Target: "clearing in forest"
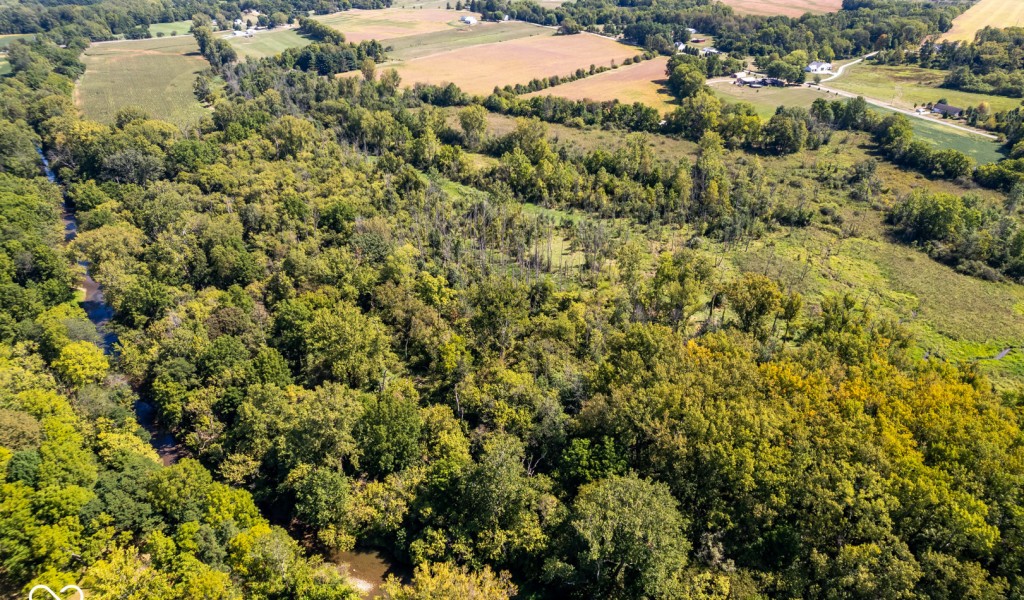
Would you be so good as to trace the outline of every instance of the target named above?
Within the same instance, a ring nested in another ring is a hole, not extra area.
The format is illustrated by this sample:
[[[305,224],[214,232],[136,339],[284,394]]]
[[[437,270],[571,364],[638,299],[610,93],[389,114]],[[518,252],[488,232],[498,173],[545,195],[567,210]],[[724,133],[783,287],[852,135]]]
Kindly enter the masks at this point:
[[[987,26],[1002,28],[1024,25],[1024,3],[1020,0],[981,0],[953,21],[953,27],[940,39],[946,41],[955,41],[970,42],[974,40],[976,32]]]
[[[809,12],[816,13],[834,12],[840,10],[842,6],[842,0],[722,0],[724,4],[730,6],[738,12],[743,14],[766,15],[770,16],[779,15],[797,17]]]
[[[618,100],[623,103],[629,104],[640,102],[656,108],[663,113],[674,110],[678,105],[665,88],[667,57],[660,57],[637,63],[529,94],[527,97],[549,95],[575,100],[592,100],[601,101]]]
[[[418,82],[433,84],[456,83],[463,91],[474,94],[488,94],[497,86],[529,82],[533,79],[567,75],[581,68],[588,69],[590,65],[609,66],[640,54],[638,49],[597,35],[580,34],[568,36],[540,36],[516,39],[504,42],[471,46],[381,67],[397,69],[406,85]]]
[[[193,95],[193,85],[196,75],[209,65],[198,52],[198,48],[193,37],[183,36],[137,41],[124,41],[92,44],[81,57],[87,69],[75,88],[75,101],[87,118],[103,122],[111,122],[117,111],[124,106],[131,105],[142,107],[155,117],[182,125],[195,123],[206,111]]]
[[[295,28],[280,28],[271,31],[259,30],[251,37],[239,36],[231,34],[223,36],[234,48],[242,59],[249,57],[260,58],[275,56],[290,48],[300,48],[310,44],[313,40],[302,35]]]

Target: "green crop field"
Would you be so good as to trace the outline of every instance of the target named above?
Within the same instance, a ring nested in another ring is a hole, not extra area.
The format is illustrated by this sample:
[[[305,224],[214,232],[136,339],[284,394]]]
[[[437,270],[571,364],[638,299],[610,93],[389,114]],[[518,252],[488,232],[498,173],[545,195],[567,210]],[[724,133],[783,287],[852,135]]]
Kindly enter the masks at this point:
[[[162,33],[164,36],[183,35],[188,34],[191,28],[192,22],[189,20],[174,22],[150,24],[149,29],[150,33],[155,37]]]
[[[918,138],[928,142],[939,148],[959,150],[970,156],[980,164],[995,162],[1005,157],[1000,152],[1001,145],[997,142],[982,136],[953,129],[943,125],[936,120],[908,117],[915,134]],[[880,107],[871,108],[884,114],[890,114],[894,112]]]
[[[197,73],[209,66],[200,55],[194,39],[190,36],[179,36],[174,38],[164,38],[96,44],[87,49],[82,58],[87,70],[76,86],[75,95],[76,103],[88,118],[109,123],[120,108],[130,105],[140,106],[155,116],[181,125],[195,123],[207,112],[194,97],[192,86]]]
[[[507,22],[505,23],[483,23],[472,27],[458,28],[395,38],[386,43],[389,57],[400,60],[409,60],[469,46],[502,42],[521,38],[539,36],[550,36],[555,33],[551,30],[520,22]]]
[[[843,90],[888,102],[897,107],[908,109],[945,99],[949,104],[964,108],[987,102],[995,112],[1013,109],[1021,104],[1021,100],[1002,96],[980,94],[940,88],[941,83],[945,79],[946,71],[909,66],[895,66],[879,65],[863,62],[846,69],[841,76],[824,84],[830,87]]]
[[[302,47],[311,43],[310,39],[303,36],[293,29],[281,29],[267,32],[260,31],[250,38],[228,34],[226,38],[238,53],[240,57],[247,57],[260,58],[277,55],[290,48]]]

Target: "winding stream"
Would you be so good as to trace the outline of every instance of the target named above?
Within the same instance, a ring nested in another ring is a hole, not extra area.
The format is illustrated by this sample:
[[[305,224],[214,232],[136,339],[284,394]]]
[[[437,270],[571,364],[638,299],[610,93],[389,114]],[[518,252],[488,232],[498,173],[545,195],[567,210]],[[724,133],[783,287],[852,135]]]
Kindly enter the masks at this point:
[[[79,285],[84,294],[84,298],[80,303],[88,318],[96,327],[101,337],[101,346],[106,354],[112,355],[116,354],[117,335],[110,327],[114,312],[111,306],[106,303],[101,287],[92,277],[89,272],[89,264],[85,261],[79,261],[82,275]],[[137,421],[150,434],[150,442],[165,466],[174,463],[185,454],[184,449],[174,438],[172,434],[159,426],[156,409],[151,403],[138,399],[134,406]],[[78,222],[72,206],[65,195],[62,207],[62,220],[64,227],[64,241],[66,245],[74,240],[78,232]],[[56,175],[50,167],[49,162],[41,148],[39,152],[46,178],[52,183],[58,183]]]
[[[409,575],[397,569],[378,552],[361,550],[333,554],[330,558],[349,579],[364,598],[371,598],[380,591],[380,586],[389,574]],[[90,275],[88,261],[79,261],[82,274],[80,286],[84,293],[84,299],[80,304],[100,334],[104,352],[109,355],[116,354],[117,335],[110,327],[114,312],[111,306],[106,303],[101,287]],[[160,427],[156,407],[144,400],[136,400],[134,407],[137,421],[150,435],[150,442],[165,466],[170,465],[186,455],[183,446],[176,441],[171,433]],[[62,218],[65,244],[72,242],[78,234],[78,222],[72,206],[65,196],[62,208]],[[39,150],[46,178],[52,183],[58,183],[57,178],[42,150]]]

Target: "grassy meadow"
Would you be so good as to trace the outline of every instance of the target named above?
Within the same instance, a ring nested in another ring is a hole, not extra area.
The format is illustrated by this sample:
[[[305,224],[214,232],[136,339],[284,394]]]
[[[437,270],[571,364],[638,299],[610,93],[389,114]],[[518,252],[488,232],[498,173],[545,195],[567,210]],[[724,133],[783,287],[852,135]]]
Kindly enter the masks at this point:
[[[167,36],[184,35],[189,34],[192,24],[191,20],[164,23],[156,23],[149,26],[150,33],[155,37],[160,35]]]
[[[980,94],[949,89],[939,87],[945,78],[947,71],[909,66],[889,66],[862,62],[847,68],[840,77],[827,82],[826,86],[889,102],[898,108],[910,109],[945,99],[949,104],[965,108],[987,102],[994,111],[1010,110],[1020,105],[1022,100],[1001,96]]]
[[[195,75],[209,66],[198,52],[195,40],[190,36],[179,36],[172,38],[155,38],[150,40],[101,43],[90,46],[82,56],[87,69],[75,88],[75,101],[87,118],[110,123],[119,108],[130,105],[140,106],[156,117],[181,125],[196,123],[207,111],[195,98],[192,90]]]

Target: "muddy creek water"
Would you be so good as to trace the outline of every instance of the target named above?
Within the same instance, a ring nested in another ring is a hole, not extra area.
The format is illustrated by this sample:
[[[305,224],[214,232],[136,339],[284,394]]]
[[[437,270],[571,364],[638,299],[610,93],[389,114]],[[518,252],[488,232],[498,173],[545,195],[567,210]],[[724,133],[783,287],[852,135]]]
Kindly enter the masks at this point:
[[[103,351],[109,355],[116,353],[117,336],[110,326],[114,312],[112,308],[105,300],[102,289],[89,273],[89,263],[83,261],[79,263],[82,274],[78,285],[85,295],[80,304],[89,319],[96,327],[101,337]],[[155,407],[145,401],[137,400],[134,407],[138,422],[151,436],[151,444],[165,465],[173,464],[183,455],[184,451],[171,434],[159,426]],[[62,218],[65,244],[72,242],[78,234],[78,223],[73,208],[65,196],[62,207]],[[50,182],[57,183],[57,179],[45,155],[40,150],[40,155],[45,175]]]

